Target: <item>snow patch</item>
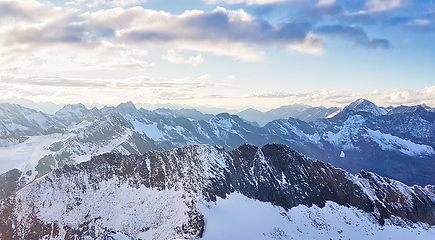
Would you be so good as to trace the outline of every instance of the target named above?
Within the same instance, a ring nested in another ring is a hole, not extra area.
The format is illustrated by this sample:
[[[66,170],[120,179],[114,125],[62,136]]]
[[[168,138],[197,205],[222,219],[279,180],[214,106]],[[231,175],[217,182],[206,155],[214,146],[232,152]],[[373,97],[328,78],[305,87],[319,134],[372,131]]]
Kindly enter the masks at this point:
[[[375,131],[367,128],[367,131],[369,139],[375,142],[384,150],[394,151],[395,150],[399,151],[409,156],[414,157],[427,156],[434,155],[435,153],[434,149],[430,146],[418,144],[412,142],[408,140],[405,140],[395,136],[386,133],[382,133],[378,130]]]
[[[156,122],[151,124],[145,124],[136,120],[132,120],[131,123],[136,131],[146,134],[148,137],[154,140],[159,140],[163,138],[164,138],[164,132],[162,132],[159,128],[158,130],[157,124]]]
[[[52,134],[50,135],[32,136],[22,143],[17,144],[12,146],[4,147],[0,147],[0,175],[12,169],[16,169],[20,170],[24,173],[28,170],[34,170],[37,165],[39,160],[44,156],[52,153],[49,149],[50,145],[56,142],[63,141],[74,135],[70,134]]]
[[[359,115],[355,115],[350,117],[349,117],[344,123],[342,128],[336,133],[331,132],[329,131],[324,135],[324,139],[334,145],[345,150],[359,150],[359,148],[354,146],[353,144],[354,140],[354,136],[357,136],[359,131],[360,131],[361,127],[365,121],[364,117],[363,117]]]
[[[341,158],[345,158],[345,153],[342,151],[341,150],[340,156]]]

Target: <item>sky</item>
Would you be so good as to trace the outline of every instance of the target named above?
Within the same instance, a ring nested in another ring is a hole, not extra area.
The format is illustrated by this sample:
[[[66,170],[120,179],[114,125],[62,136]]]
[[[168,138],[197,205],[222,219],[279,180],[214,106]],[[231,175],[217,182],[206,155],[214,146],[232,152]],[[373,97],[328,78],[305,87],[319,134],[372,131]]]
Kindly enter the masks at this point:
[[[379,105],[388,106],[425,104],[435,108],[435,0],[354,0],[350,1],[332,0],[153,0],[92,0],[48,1],[26,0],[18,1],[0,0],[0,102],[27,100],[39,103],[48,102],[60,105],[78,103],[83,103],[87,106],[115,105],[129,101],[141,106],[170,106],[215,107],[240,110],[251,108],[266,110],[296,103],[302,103],[314,106],[343,106],[359,98],[365,98]]]

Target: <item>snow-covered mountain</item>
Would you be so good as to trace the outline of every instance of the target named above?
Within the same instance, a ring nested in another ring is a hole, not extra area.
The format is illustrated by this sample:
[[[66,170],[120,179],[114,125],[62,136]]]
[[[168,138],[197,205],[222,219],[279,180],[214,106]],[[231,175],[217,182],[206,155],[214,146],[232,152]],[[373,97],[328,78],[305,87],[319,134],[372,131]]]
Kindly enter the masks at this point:
[[[282,119],[292,117],[303,112],[304,111],[311,108],[310,106],[303,104],[294,104],[292,105],[284,106],[274,109],[272,109],[266,112],[262,112],[258,110],[250,108],[244,110],[236,114],[240,117],[251,122],[257,122],[260,126],[264,126],[267,123],[276,119]]]
[[[340,109],[335,107],[327,108],[320,106],[322,107],[315,107],[309,108],[291,117],[307,122],[310,122],[325,118],[339,111]]]
[[[303,153],[355,173],[363,169],[369,170],[410,184],[419,184],[423,185],[435,183],[435,170],[429,167],[435,164],[435,114],[432,109],[420,106],[406,107],[401,106],[388,111],[384,108],[380,108],[366,100],[358,100],[348,106],[331,118],[321,119],[314,122],[307,123],[294,119],[272,121],[264,127],[271,135],[275,135],[274,141],[286,144]]]
[[[97,109],[88,110],[82,104],[66,106],[53,115],[49,115],[12,104],[0,104],[0,126],[3,127],[0,138],[3,144],[0,148],[0,198],[7,196],[34,179],[66,164],[74,164],[89,160],[93,156],[108,152],[119,152],[125,154],[141,154],[151,150],[161,149],[149,138],[145,135],[135,131],[132,125],[119,115],[110,114],[105,116]]]
[[[34,181],[8,198],[0,200],[0,235],[2,239],[104,239],[109,236],[115,239],[336,239],[379,239],[388,237],[396,239],[431,239],[435,237],[435,186],[422,187],[418,186],[409,187],[402,183],[365,171],[354,175],[325,163],[313,160],[292,150],[287,146],[279,144],[268,144],[261,148],[245,144],[231,151],[226,151],[221,147],[206,145],[192,145],[161,152],[151,151],[142,155],[124,155],[117,153],[108,153],[94,157],[89,161],[74,165],[65,165]]]
[[[435,171],[432,167],[435,163],[435,110],[424,105],[383,108],[363,99],[359,99],[341,110],[333,116],[308,122],[292,118],[275,120],[262,127],[251,124],[238,116],[224,113],[213,116],[204,114],[197,111],[184,109],[180,110],[158,109],[151,111],[142,108],[138,109],[130,102],[113,107],[87,109],[82,104],[68,105],[51,115],[11,104],[0,104],[0,125],[2,129],[0,139],[0,187],[7,184],[6,189],[18,189],[33,179],[65,164],[75,164],[86,160],[93,156],[107,152],[119,152],[125,154],[141,154],[149,150],[171,149],[192,144],[204,144],[219,145],[227,149],[233,149],[244,143],[262,146],[268,143],[281,143],[311,157],[330,163],[354,173],[364,169],[404,182],[409,185],[417,184],[424,185],[435,183]],[[20,170],[8,173],[8,183],[1,182],[2,175],[14,169]],[[1,190],[0,198],[7,196],[17,190]]]

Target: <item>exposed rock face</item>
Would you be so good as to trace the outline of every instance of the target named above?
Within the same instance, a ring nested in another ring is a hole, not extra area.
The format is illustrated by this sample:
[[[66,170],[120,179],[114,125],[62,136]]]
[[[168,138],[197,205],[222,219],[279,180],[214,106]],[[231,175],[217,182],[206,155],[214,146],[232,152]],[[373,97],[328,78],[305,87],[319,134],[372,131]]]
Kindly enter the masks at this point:
[[[251,198],[281,206],[286,209],[302,204],[309,206],[314,204],[323,207],[328,200],[347,206],[353,206],[373,214],[381,225],[386,217],[396,216],[415,222],[423,222],[435,226],[435,192],[432,186],[424,188],[417,186],[409,187],[399,182],[364,171],[353,175],[327,164],[313,160],[292,150],[288,146],[277,144],[269,144],[261,148],[246,144],[226,153],[223,148],[206,145],[192,145],[162,152],[155,151],[140,155],[103,154],[75,166],[65,166],[52,172],[22,189],[12,196],[0,201],[0,236],[4,239],[40,239],[44,238],[57,239],[92,239],[104,233],[106,227],[136,239],[166,239],[176,236],[189,239],[201,236],[206,223],[197,206],[200,201],[212,201],[236,191]]]
[[[2,199],[8,197],[18,190],[20,186],[20,181],[19,181],[22,174],[21,171],[17,170],[18,169],[13,169],[1,175],[0,176],[0,199]]]

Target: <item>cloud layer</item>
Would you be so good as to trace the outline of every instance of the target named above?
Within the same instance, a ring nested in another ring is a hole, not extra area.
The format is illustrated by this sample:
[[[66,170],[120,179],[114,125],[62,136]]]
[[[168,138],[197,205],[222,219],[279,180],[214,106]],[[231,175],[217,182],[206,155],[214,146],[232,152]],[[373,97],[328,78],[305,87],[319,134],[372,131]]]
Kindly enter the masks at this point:
[[[346,91],[316,90],[305,92],[288,92],[284,91],[240,94],[236,93],[231,94],[231,89],[240,88],[236,80],[235,76],[231,75],[221,80],[214,79],[207,74],[196,78],[189,77],[182,79],[151,79],[145,76],[140,76],[122,79],[73,79],[50,76],[29,76],[20,78],[5,76],[0,76],[0,101],[6,101],[10,99],[25,99],[37,102],[51,102],[59,104],[77,103],[77,99],[86,104],[98,103],[111,104],[115,105],[121,102],[132,101],[145,104],[177,104],[198,105],[199,102],[211,106],[226,106],[241,110],[249,106],[262,109],[275,108],[286,104],[303,103],[315,106],[343,106],[359,98],[365,98],[381,106],[416,105],[423,103],[435,108],[435,85],[417,90],[396,89],[376,90],[368,92]]]
[[[418,90],[395,89],[379,90],[375,90],[370,92],[340,91],[315,90],[308,92],[285,92],[281,91],[275,92],[253,93],[244,95],[245,98],[256,98],[265,100],[270,99],[283,99],[288,103],[303,103],[317,105],[325,104],[329,106],[342,106],[360,98],[365,98],[381,106],[383,106],[414,105],[425,104],[435,108],[435,85],[433,86]]]
[[[387,20],[383,13],[402,7],[404,1],[396,0],[369,0],[360,4],[360,10],[349,11],[347,4],[333,0],[307,1],[266,0],[206,0],[210,4],[219,4],[255,6],[251,14],[242,9],[230,10],[217,6],[214,10],[207,12],[200,10],[188,10],[178,15],[163,11],[148,9],[136,4],[146,4],[146,1],[137,0],[121,1],[89,0],[77,0],[69,2],[64,6],[57,6],[32,0],[23,1],[0,0],[0,69],[3,73],[20,68],[38,68],[49,67],[53,69],[66,70],[85,68],[102,69],[145,69],[153,64],[146,61],[143,54],[148,46],[156,46],[168,50],[183,50],[196,51],[197,59],[183,60],[169,52],[164,55],[167,60],[177,64],[198,65],[203,57],[200,53],[209,53],[219,56],[229,56],[235,59],[246,62],[262,61],[267,57],[263,47],[275,46],[310,54],[322,54],[324,48],[323,37],[338,37],[355,43],[355,45],[367,48],[389,48],[392,44],[390,40],[383,38],[370,37],[362,26],[348,25],[350,23],[380,19]],[[429,10],[426,16],[414,19],[397,16],[395,18],[406,22],[409,29],[428,31],[432,29],[432,21],[426,18],[431,16]],[[273,13],[277,11],[296,10],[296,15],[283,21],[270,21],[255,12],[263,12],[262,8]],[[94,10],[96,6],[105,6],[105,8]],[[52,65],[56,62],[62,64]]]

